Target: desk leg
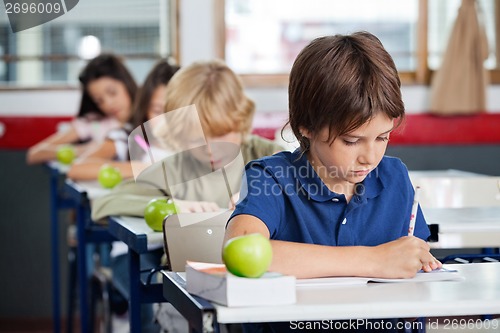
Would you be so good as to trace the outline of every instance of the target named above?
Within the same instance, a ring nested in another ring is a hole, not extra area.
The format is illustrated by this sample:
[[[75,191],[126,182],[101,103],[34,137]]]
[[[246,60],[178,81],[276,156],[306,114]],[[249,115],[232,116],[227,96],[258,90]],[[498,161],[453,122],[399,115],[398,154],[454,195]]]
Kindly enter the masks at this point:
[[[220,332],[215,310],[213,304],[203,299],[192,295],[187,292],[185,280],[176,273],[172,272],[167,272],[163,277],[163,294],[166,300],[174,306],[189,323],[189,332],[193,333]]]
[[[131,333],[141,333],[141,303],[140,301],[141,297],[140,293],[141,293],[140,268],[140,256],[141,255],[132,250],[130,248],[128,252],[129,264],[130,287],[129,306],[130,330]]]
[[[89,325],[89,304],[88,285],[87,258],[86,245],[87,243],[85,226],[86,220],[85,208],[80,205],[77,208],[77,253],[78,275],[80,310],[81,333],[87,333],[91,332]]]
[[[58,188],[59,174],[55,172],[51,172],[50,182],[51,202],[51,244],[52,276],[52,301],[53,323],[53,329],[54,333],[60,333],[60,282],[59,249],[59,207]]]

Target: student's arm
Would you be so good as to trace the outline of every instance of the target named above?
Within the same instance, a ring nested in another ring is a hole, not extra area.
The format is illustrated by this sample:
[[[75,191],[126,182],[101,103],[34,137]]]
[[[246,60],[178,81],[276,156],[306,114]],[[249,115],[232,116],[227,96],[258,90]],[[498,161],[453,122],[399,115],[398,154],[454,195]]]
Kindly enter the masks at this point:
[[[68,178],[76,181],[93,180],[97,180],[100,168],[105,164],[112,166],[118,169],[124,179],[131,178],[134,176],[133,173],[131,163],[130,161],[110,161],[106,159],[92,158],[88,159],[74,163],[71,167],[67,173]]]
[[[114,160],[117,154],[116,147],[114,141],[107,139],[103,141],[95,144],[94,144],[92,148],[84,152],[79,158],[77,162],[83,162],[87,160],[98,159],[111,161]]]
[[[423,269],[427,272],[441,265],[429,252],[429,245],[421,239],[414,237],[403,237],[394,241],[374,247],[356,246],[337,247],[272,240],[273,258],[270,270],[285,274],[294,275],[299,278],[307,278],[333,276],[361,276],[387,278],[409,278],[414,276],[418,270]],[[269,238],[269,231],[265,224],[259,219],[250,215],[237,215],[229,222],[226,232],[224,242],[236,236],[253,233],[260,233]]]
[[[40,142],[29,148],[26,159],[27,164],[33,165],[57,159],[56,158],[57,150],[61,145],[66,144],[70,144],[78,141],[79,138],[76,130],[71,126],[69,129],[63,132],[57,132],[45,139]],[[83,152],[85,147],[83,144],[81,147],[75,146],[75,149],[77,156]]]
[[[111,140],[106,140],[100,143],[95,144],[81,155],[71,166],[67,173],[67,177],[74,180],[94,180],[98,178],[99,171],[102,165],[108,164],[119,169],[123,178],[129,178],[133,177],[132,167],[131,166],[130,161],[114,161],[116,154],[116,150],[114,142]]]

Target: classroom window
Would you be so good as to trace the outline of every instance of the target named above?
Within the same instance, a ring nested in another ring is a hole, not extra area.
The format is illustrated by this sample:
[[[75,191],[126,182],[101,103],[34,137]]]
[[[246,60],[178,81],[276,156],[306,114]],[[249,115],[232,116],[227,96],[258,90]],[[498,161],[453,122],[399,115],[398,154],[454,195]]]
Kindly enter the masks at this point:
[[[4,10],[0,15],[0,85],[19,87],[33,87],[76,84],[79,72],[88,60],[99,52],[112,52],[122,56],[135,78],[140,82],[158,58],[175,55],[173,32],[175,28],[174,16],[175,0],[144,0],[140,1],[124,0],[85,0],[78,3],[76,7],[62,16],[39,26],[15,33],[11,29]]]
[[[394,59],[404,83],[429,83],[431,72],[439,67],[461,0],[411,0],[407,1],[389,0],[298,0],[294,1],[280,0],[221,0],[217,4],[224,13],[219,15],[224,21],[224,29],[221,29],[223,43],[219,43],[224,49],[219,53],[224,54],[227,63],[251,83],[260,86],[270,82],[286,85],[286,77],[297,54],[313,38],[328,34],[347,33],[359,30],[367,30],[377,35]],[[495,34],[498,30],[499,0],[478,0],[478,6],[485,23],[491,53],[485,64],[488,69],[498,69],[497,50],[499,37]]]
[[[300,0],[296,1],[280,0],[227,0],[225,5],[226,33],[226,59],[229,65],[240,73],[263,73],[268,74],[287,73],[299,51],[315,37],[339,33],[343,34],[359,30],[367,30],[377,35],[391,53],[399,68],[403,70],[415,70],[416,30],[418,7],[417,0],[404,1],[394,0],[383,0],[379,1],[365,0],[334,1],[330,0]]]

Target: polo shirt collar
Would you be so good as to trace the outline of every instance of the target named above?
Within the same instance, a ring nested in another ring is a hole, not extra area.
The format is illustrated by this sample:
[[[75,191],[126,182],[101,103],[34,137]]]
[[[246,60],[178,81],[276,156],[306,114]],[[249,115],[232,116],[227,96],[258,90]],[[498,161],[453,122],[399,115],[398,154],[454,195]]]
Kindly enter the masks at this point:
[[[337,198],[340,200],[344,200],[344,195],[330,191],[329,189],[323,182],[307,159],[306,154],[301,154],[300,150],[296,149],[291,156],[292,157],[291,162],[294,166],[297,173],[296,176],[300,185],[299,189],[303,189],[311,199],[320,202],[325,202]],[[358,201],[364,202],[368,199],[378,196],[384,188],[384,181],[382,180],[377,168],[371,172],[367,176],[362,182],[357,185],[358,187],[357,191]]]
[[[361,202],[365,202],[368,199],[374,198],[378,196],[382,191],[385,188],[384,183],[385,183],[381,176],[378,167],[369,173],[366,177],[362,182],[357,184],[357,196]]]

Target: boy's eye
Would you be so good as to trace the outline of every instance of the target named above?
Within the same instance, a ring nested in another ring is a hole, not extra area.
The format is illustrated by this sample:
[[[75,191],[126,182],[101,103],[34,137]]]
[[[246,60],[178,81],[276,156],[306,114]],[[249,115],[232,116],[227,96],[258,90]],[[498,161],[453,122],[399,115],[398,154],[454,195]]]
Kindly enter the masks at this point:
[[[356,145],[358,142],[358,140],[351,140],[343,139],[344,144],[350,146],[352,145]]]
[[[389,140],[389,137],[378,137],[377,140],[383,142],[385,142]]]

